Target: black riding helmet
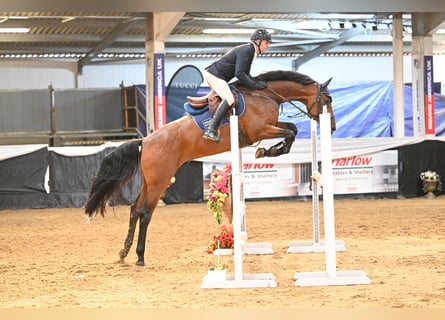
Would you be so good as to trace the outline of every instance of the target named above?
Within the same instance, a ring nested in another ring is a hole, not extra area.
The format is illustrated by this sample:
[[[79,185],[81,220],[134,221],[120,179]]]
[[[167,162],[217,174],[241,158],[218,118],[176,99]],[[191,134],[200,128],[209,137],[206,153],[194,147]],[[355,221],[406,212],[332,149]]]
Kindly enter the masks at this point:
[[[250,39],[251,40],[253,41],[258,40],[265,40],[269,42],[271,42],[271,35],[266,29],[262,28],[258,29],[256,29],[253,33]]]

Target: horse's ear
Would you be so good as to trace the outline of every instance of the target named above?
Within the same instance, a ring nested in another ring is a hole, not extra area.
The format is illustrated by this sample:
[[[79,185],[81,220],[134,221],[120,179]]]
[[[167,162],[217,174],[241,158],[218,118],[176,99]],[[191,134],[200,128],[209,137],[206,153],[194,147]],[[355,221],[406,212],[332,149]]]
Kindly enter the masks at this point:
[[[326,88],[330,83],[333,78],[332,77],[329,79],[321,85],[322,87]]]

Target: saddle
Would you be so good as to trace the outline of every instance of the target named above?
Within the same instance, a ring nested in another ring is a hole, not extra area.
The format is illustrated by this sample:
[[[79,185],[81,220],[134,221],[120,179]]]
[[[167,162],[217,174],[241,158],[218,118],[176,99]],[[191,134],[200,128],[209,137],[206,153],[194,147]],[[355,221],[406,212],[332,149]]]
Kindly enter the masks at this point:
[[[215,113],[217,108],[221,102],[221,97],[212,89],[208,94],[204,96],[198,97],[187,96],[187,99],[189,103],[192,108],[198,110],[204,108],[208,106],[209,110],[212,115]],[[228,113],[230,115],[232,108],[238,104],[238,95],[236,91],[232,90],[232,93],[234,97],[234,104],[229,108]]]

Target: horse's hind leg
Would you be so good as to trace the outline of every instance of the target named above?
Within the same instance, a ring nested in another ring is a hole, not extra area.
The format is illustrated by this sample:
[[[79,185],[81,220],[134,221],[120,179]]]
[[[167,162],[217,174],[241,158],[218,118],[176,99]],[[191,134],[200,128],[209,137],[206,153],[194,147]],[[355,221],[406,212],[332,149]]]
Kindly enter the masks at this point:
[[[295,140],[295,137],[298,131],[296,126],[292,123],[283,122],[279,122],[275,128],[276,130],[275,136],[272,135],[268,138],[275,138],[279,136],[284,136],[285,138],[284,140],[274,145],[268,149],[262,148],[257,148],[255,156],[256,158],[269,157],[275,157],[280,155],[289,153],[290,149],[292,145]]]
[[[153,211],[156,206],[148,206],[146,202],[150,200],[146,200],[143,204],[138,213],[140,221],[139,224],[139,230],[138,241],[136,251],[138,257],[136,265],[141,266],[145,265],[144,257],[146,238],[147,231],[149,223],[150,223]]]
[[[136,210],[136,206],[134,203],[131,207],[130,217],[129,222],[129,227],[128,231],[127,236],[124,242],[124,248],[121,250],[119,252],[120,261],[123,262],[125,258],[128,254],[133,242],[136,226],[137,222],[139,218],[139,214]]]
[[[134,238],[135,231],[138,220],[140,219],[139,227],[140,227],[137,246],[136,251],[138,258],[136,265],[141,266],[145,266],[144,260],[144,256],[146,235],[147,229],[151,219],[151,213],[148,208],[145,200],[139,209],[135,209],[138,205],[139,201],[140,193],[136,202],[136,203],[131,206],[131,210],[129,223],[129,227],[128,231],[127,236],[124,242],[124,248],[119,252],[120,260],[122,263],[128,254],[133,242]]]

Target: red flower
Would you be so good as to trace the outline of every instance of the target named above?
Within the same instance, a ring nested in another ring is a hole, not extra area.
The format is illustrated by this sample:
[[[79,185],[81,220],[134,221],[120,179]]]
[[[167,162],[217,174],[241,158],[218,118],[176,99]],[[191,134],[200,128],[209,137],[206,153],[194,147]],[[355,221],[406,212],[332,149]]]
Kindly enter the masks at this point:
[[[222,249],[233,249],[234,247],[234,240],[233,229],[232,227],[228,227],[225,225],[223,225],[220,230],[219,234],[213,237],[213,241],[209,244],[207,252],[210,254],[214,252],[218,247],[218,240],[219,242],[219,248]]]

